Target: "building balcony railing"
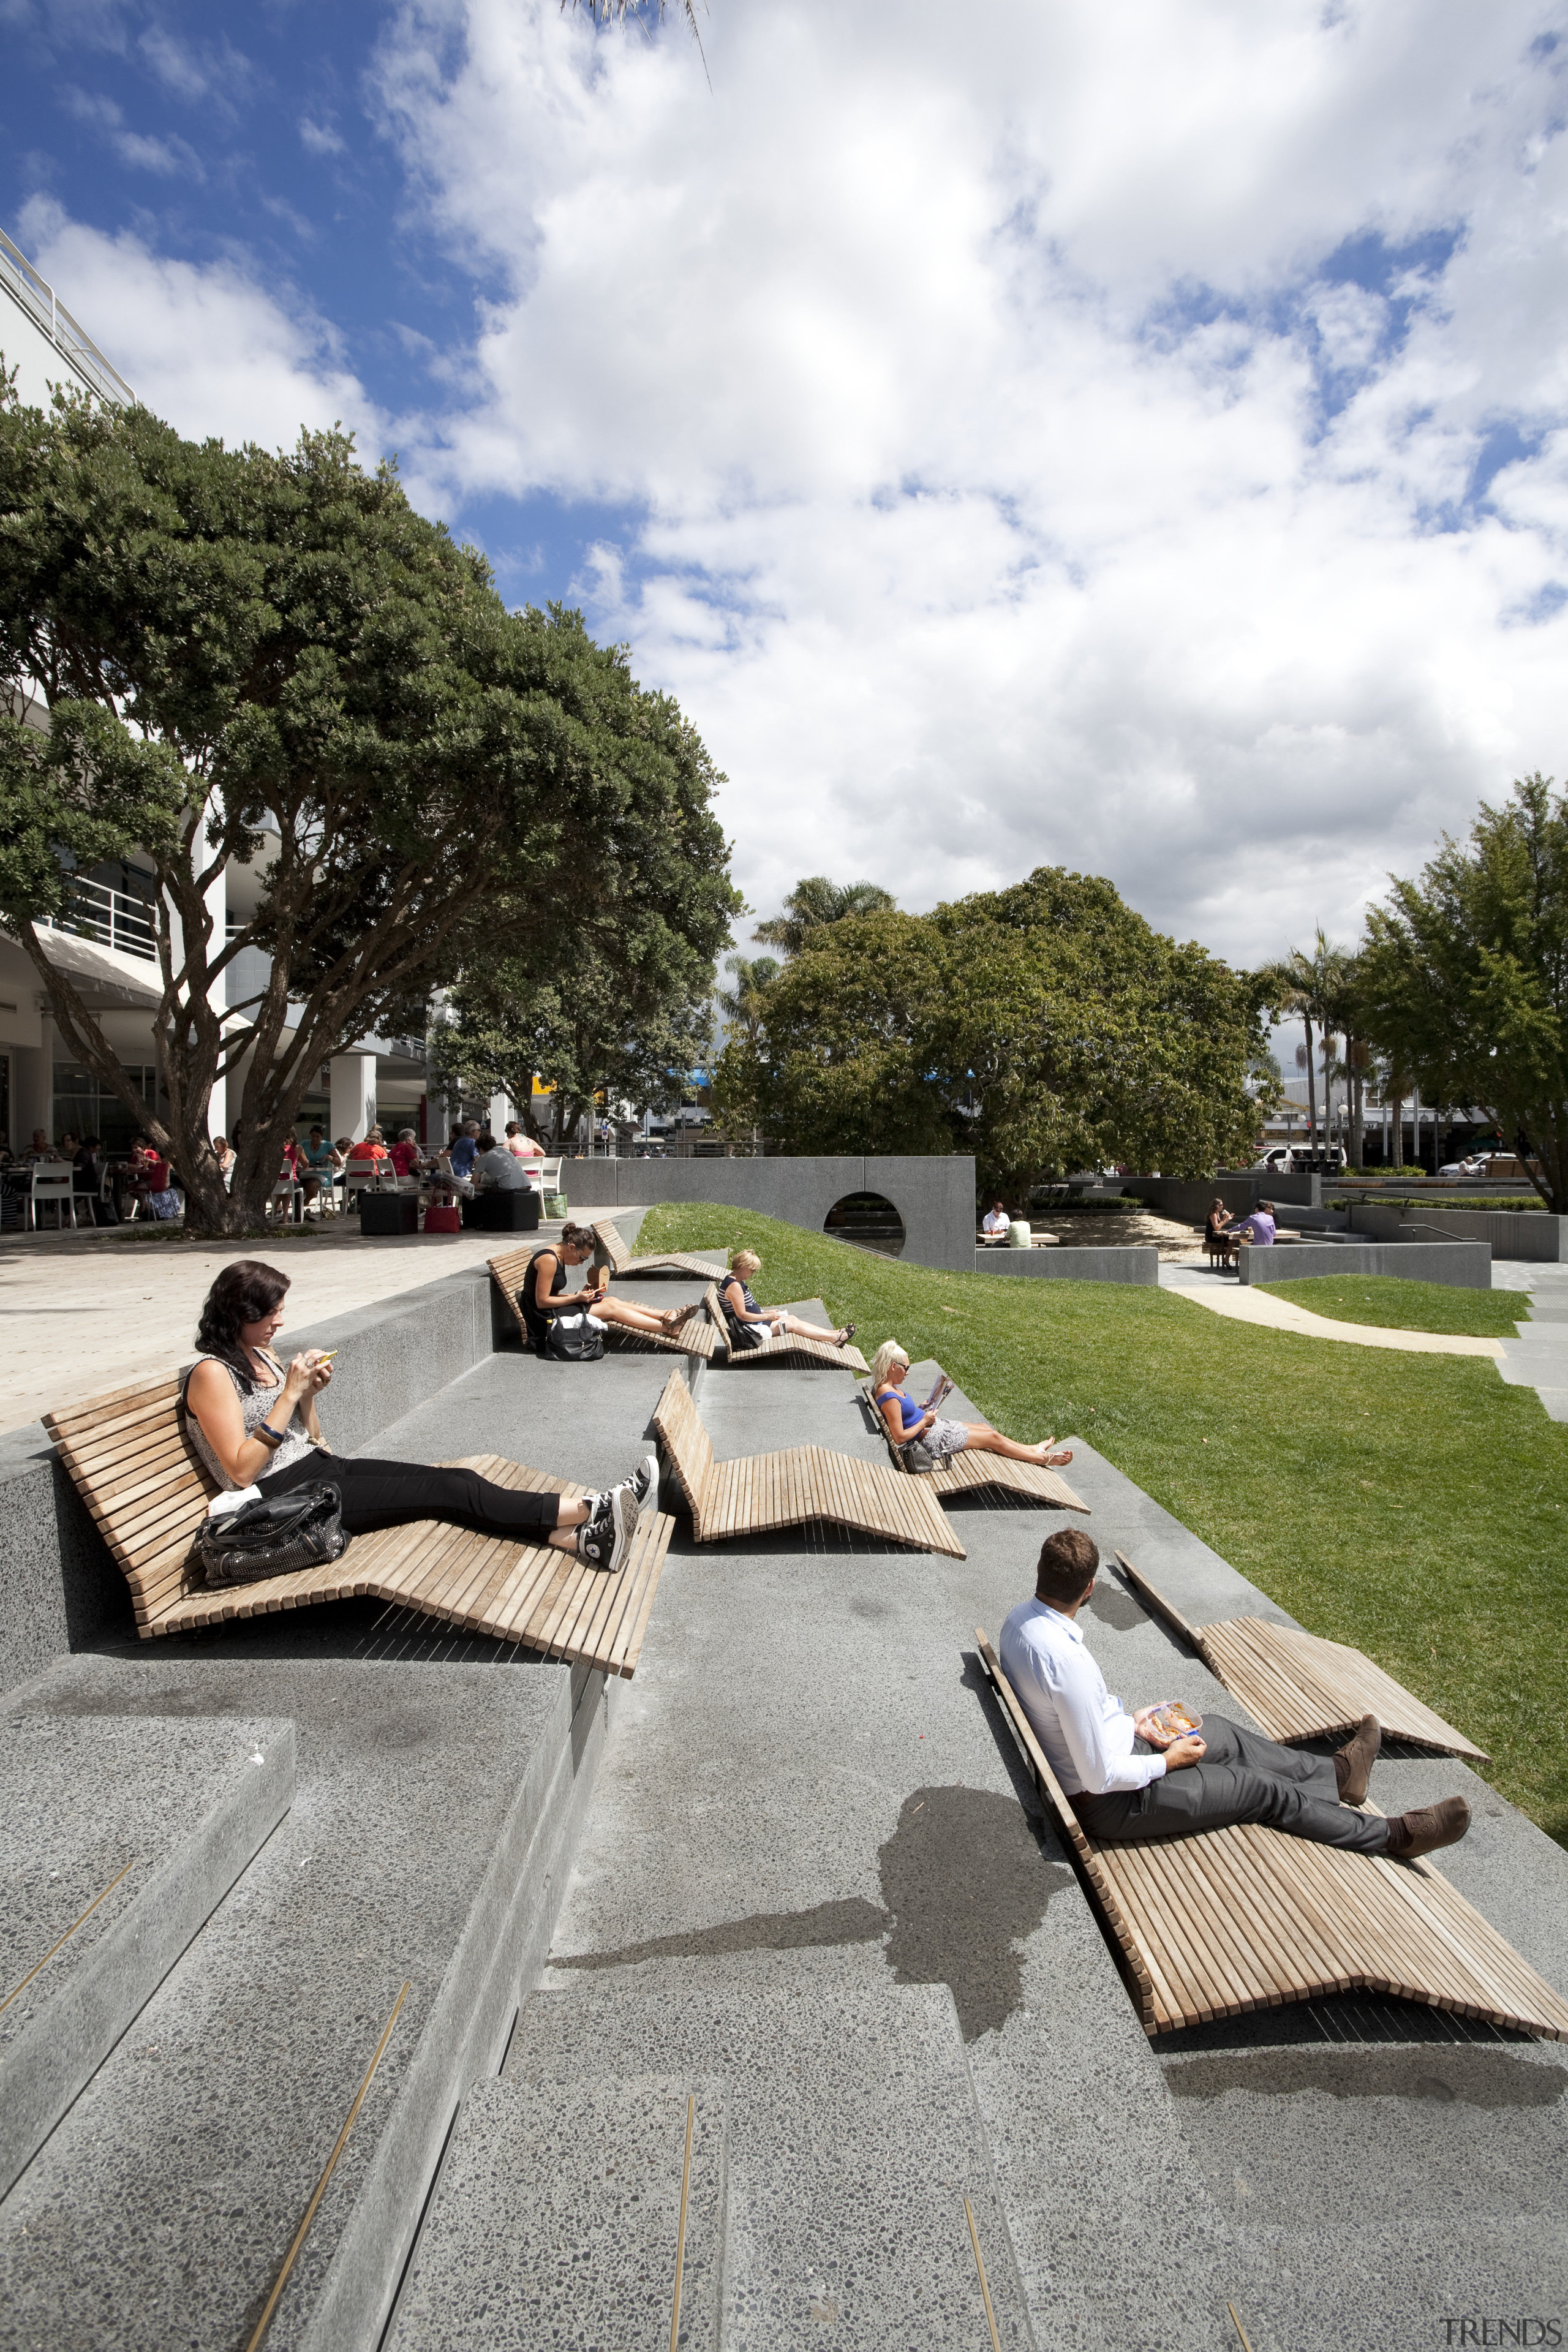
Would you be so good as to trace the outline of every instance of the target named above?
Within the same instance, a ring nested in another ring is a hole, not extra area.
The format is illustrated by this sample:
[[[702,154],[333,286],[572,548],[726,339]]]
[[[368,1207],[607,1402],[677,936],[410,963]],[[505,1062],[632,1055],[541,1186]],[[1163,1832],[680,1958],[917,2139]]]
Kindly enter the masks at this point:
[[[48,919],[45,926],[150,961],[157,961],[157,936],[152,910],[144,899],[81,877],[75,881],[69,908],[58,919]]]
[[[134,405],[135,394],[57,298],[55,290],[4,233],[0,231],[0,282],[47,336],[74,373],[104,401],[114,405]]]

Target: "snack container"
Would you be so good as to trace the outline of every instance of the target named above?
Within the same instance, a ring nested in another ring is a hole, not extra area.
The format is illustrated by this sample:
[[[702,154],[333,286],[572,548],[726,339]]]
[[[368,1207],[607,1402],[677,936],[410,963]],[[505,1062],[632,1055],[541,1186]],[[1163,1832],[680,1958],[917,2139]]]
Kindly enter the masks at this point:
[[[1181,1702],[1168,1702],[1152,1710],[1150,1718],[1151,1726],[1163,1737],[1173,1740],[1196,1732],[1201,1728],[1202,1717]]]

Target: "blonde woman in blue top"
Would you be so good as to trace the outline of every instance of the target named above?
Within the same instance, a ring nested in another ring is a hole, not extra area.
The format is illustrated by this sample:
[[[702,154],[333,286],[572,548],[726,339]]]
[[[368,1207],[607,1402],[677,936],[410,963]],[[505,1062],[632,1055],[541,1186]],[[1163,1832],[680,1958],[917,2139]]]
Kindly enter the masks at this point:
[[[889,1339],[878,1349],[871,1365],[871,1393],[891,1443],[900,1450],[919,1439],[939,1463],[963,1450],[982,1451],[1051,1468],[1063,1467],[1072,1460],[1071,1450],[1052,1451],[1050,1439],[1032,1446],[1014,1442],[985,1423],[972,1424],[941,1416],[933,1410],[916,1402],[900,1383],[908,1371],[910,1359],[899,1342]]]

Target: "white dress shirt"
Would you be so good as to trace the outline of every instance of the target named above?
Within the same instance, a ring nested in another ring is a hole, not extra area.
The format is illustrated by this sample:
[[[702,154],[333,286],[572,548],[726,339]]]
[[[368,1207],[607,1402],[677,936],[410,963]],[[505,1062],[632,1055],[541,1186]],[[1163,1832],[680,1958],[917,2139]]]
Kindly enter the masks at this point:
[[[1019,1604],[1004,1622],[1000,1653],[1003,1668],[1027,1716],[1053,1771],[1067,1795],[1136,1790],[1166,1772],[1163,1756],[1134,1754],[1135,1725],[1116,1696],[1111,1696],[1075,1621],[1033,1597]]]

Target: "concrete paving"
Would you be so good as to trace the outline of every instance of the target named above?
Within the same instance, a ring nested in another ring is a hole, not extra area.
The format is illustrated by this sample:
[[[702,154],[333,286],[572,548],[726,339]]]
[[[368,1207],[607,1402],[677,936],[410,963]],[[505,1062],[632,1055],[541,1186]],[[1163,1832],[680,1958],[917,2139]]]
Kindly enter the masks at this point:
[[[718,2352],[726,2215],[724,2084],[698,2073],[679,2078],[649,2074],[616,2081],[569,2077],[542,2085],[509,2081],[481,2083],[465,2100],[443,2176],[443,2192],[420,2239],[415,2268],[388,2344],[388,2352],[449,2352],[457,2345],[522,2352],[545,2345],[651,2347],[671,2341],[677,2352]],[[679,2330],[671,2338],[679,2259]]]
[[[1161,1267],[1161,1286],[1222,1316],[1341,1343],[1415,1353],[1484,1356],[1500,1360],[1505,1343],[1494,1338],[1404,1330],[1356,1324],[1324,1317],[1258,1288],[1237,1285],[1233,1277],[1211,1269],[1184,1265]]]
[[[1561,2313],[1568,2298],[1568,2070],[1563,2053],[1393,2002],[1341,1998],[1148,2042],[1075,1872],[1035,1802],[972,1654],[976,1624],[995,1636],[1059,1514],[959,1500],[962,1563],[817,1528],[699,1549],[677,1534],[638,1667],[609,1722],[570,1710],[571,1676],[353,1604],[62,1664],[21,1696],[40,1715],[289,1717],[299,1727],[299,1796],[290,1813],[0,2209],[0,2345],[243,2343],[402,1981],[410,2000],[271,2334],[305,2352],[374,2343],[460,2091],[500,2066],[518,1984],[526,1989],[498,2095],[487,2090],[429,2203],[430,2285],[495,2258],[508,2185],[539,2178],[523,2092],[559,2086],[560,2116],[654,2116],[665,2084],[721,2080],[730,2123],[723,2340],[756,2352],[824,2342],[877,2349],[989,2343],[963,2202],[970,2197],[1003,2343],[1113,2352],[1215,2352],[1239,2317],[1255,2352],[1441,2345],[1453,2316]],[[506,1351],[376,1435],[373,1450],[431,1458],[494,1448],[596,1483],[634,1458],[674,1357],[624,1355],[574,1368]],[[1389,1812],[1463,1790],[1477,1824],[1443,1869],[1559,1990],[1568,1992],[1568,1857],[1457,1759],[1391,1754],[1377,1764],[1372,1795]],[[1281,1612],[1088,1445],[1068,1440],[1097,1542],[1127,1550],[1194,1620]],[[698,1405],[724,1454],[816,1441],[879,1458],[847,1377],[771,1367],[706,1371]],[[1103,1577],[1083,1622],[1110,1685],[1132,1704],[1181,1696],[1207,1715],[1242,1710],[1113,1576]],[[549,1748],[583,1823],[546,1969],[500,1891],[551,1915],[554,1864],[519,1841],[521,1792]],[[422,2325],[417,2254],[396,2325]],[[483,2194],[461,2168],[468,2146],[489,2150]]]

